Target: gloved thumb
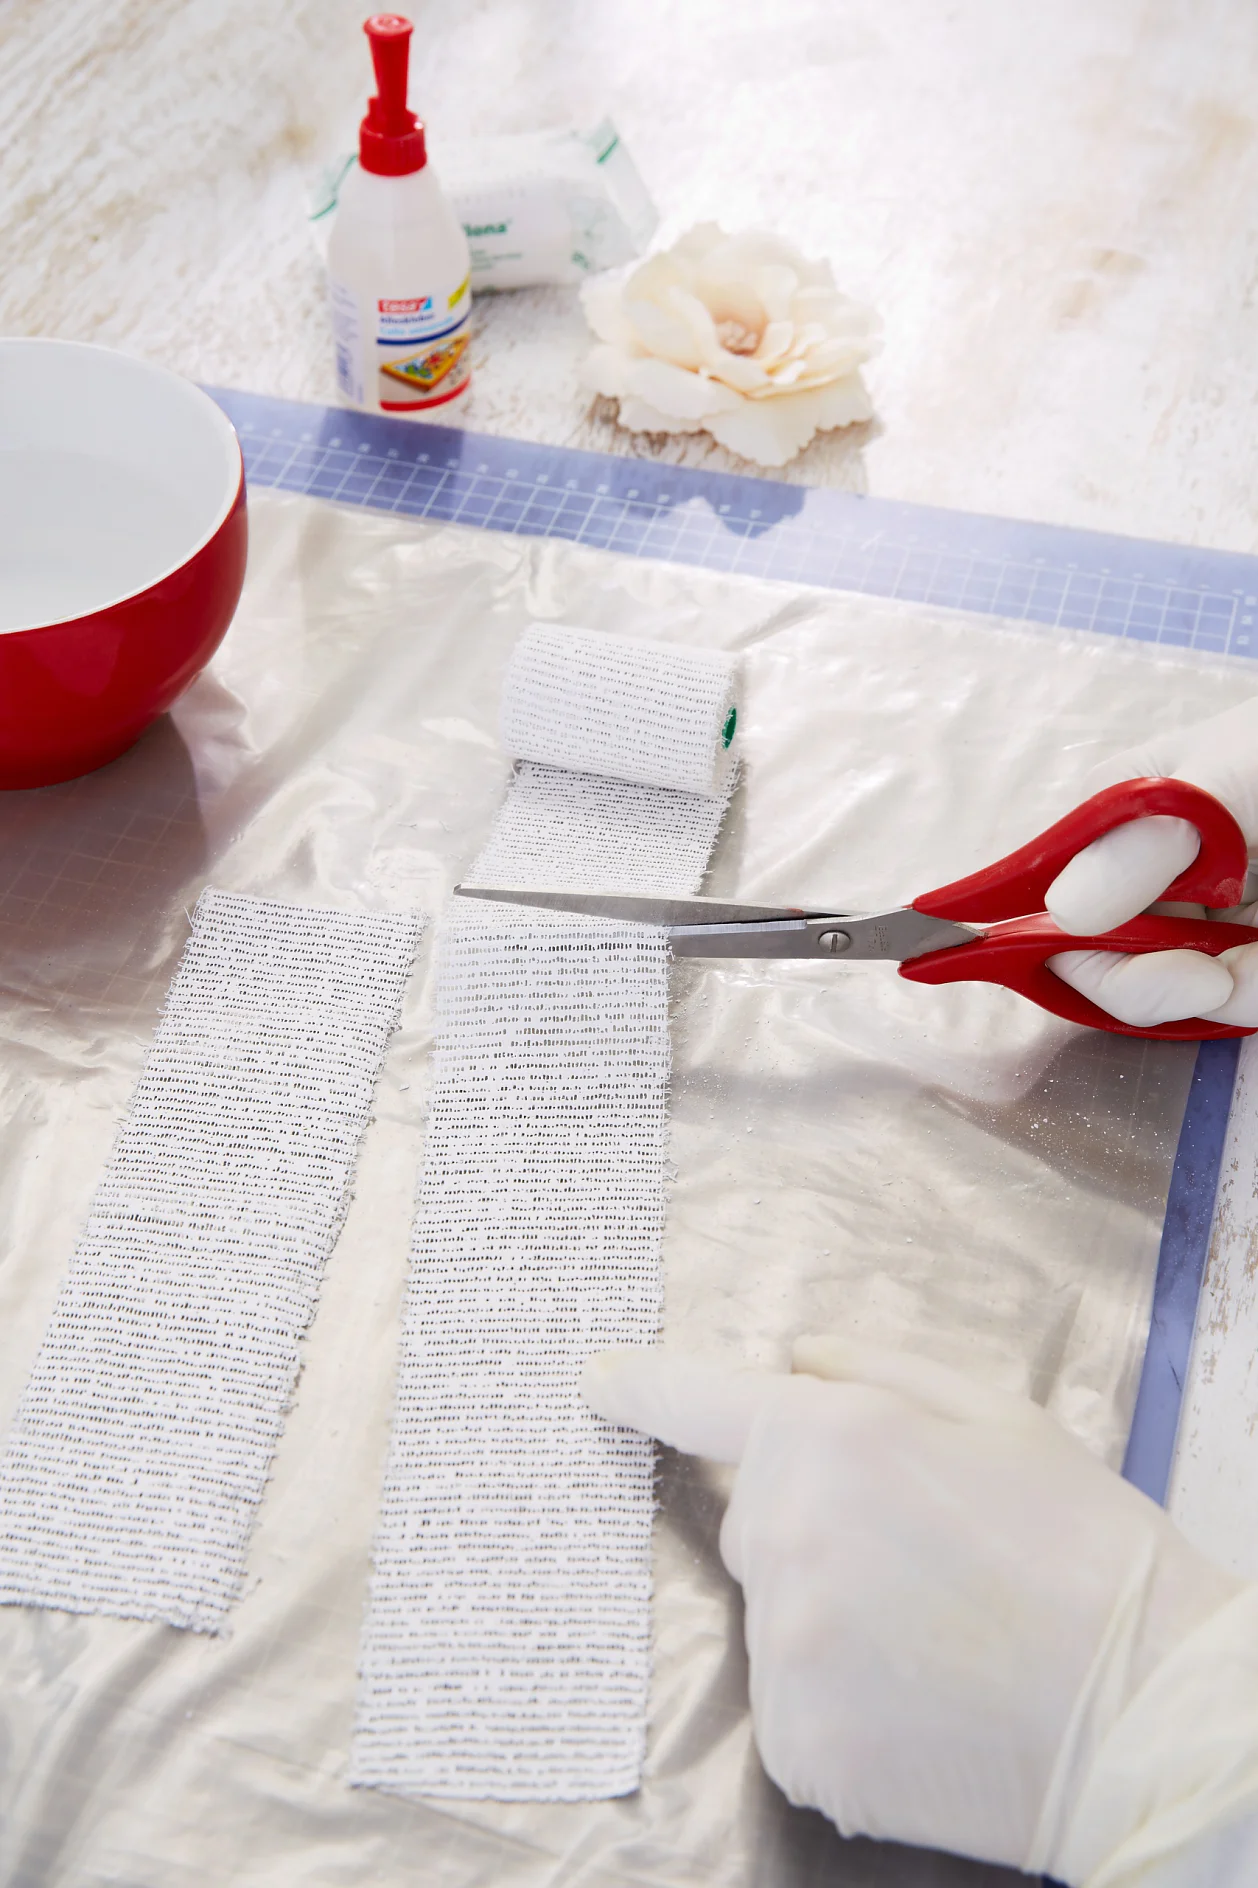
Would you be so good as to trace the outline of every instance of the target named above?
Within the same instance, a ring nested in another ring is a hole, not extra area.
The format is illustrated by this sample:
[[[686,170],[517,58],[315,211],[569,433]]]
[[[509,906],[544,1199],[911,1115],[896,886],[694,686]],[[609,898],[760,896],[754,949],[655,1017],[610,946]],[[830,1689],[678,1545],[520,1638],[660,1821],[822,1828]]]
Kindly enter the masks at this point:
[[[771,1373],[740,1370],[661,1348],[641,1347],[600,1351],[587,1360],[579,1383],[582,1395],[595,1413],[614,1423],[638,1429],[682,1451],[726,1463],[738,1463],[754,1421],[788,1379]]]

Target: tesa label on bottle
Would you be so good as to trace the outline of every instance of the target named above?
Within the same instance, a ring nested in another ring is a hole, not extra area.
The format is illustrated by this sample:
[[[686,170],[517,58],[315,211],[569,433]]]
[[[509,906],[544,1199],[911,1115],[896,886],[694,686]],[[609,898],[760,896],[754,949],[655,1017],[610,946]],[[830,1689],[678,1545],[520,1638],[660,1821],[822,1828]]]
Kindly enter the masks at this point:
[[[435,323],[434,299],[431,295],[420,298],[402,299],[380,299],[377,304],[378,314],[377,339],[381,344],[421,340]]]
[[[404,411],[441,404],[461,394],[470,379],[470,304],[468,279],[449,295],[377,300],[378,402],[385,411]]]

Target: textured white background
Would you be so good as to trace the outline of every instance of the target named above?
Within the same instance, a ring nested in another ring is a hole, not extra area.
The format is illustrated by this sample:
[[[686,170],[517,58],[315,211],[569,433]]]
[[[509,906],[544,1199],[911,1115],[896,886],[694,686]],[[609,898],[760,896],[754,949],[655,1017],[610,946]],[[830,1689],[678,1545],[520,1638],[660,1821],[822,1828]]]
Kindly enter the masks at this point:
[[[661,209],[666,237],[700,217],[772,225],[834,261],[840,282],[873,301],[886,321],[885,351],[870,375],[879,425],[815,443],[786,476],[900,497],[1247,549],[1258,547],[1258,482],[1253,477],[1258,368],[1258,8],[1242,0],[682,0],[419,0],[413,100],[428,118],[437,169],[443,136],[615,117]],[[307,172],[349,139],[369,86],[363,0],[6,0],[0,12],[0,98],[7,147],[0,175],[0,331],[92,338],[139,350],[200,378],[312,399],[334,395],[320,271],[303,226]],[[606,450],[641,450],[590,408],[573,375],[585,328],[572,290],[534,290],[479,304],[471,427]],[[742,465],[694,441],[665,456]]]

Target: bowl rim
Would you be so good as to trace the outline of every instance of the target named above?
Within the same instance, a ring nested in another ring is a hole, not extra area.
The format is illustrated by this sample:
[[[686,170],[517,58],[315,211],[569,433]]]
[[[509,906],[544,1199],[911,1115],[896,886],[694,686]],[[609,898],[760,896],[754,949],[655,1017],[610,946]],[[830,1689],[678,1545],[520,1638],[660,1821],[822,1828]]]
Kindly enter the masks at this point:
[[[216,538],[240,502],[245,481],[243,454],[234,426],[222,409],[199,384],[165,366],[115,347],[52,336],[0,336],[0,356],[33,348],[104,355],[123,360],[146,373],[191,393],[224,443],[229,442],[238,469],[235,481],[228,480],[228,497],[208,528],[180,557],[140,585],[108,598],[72,616],[53,616],[41,621],[0,628],[0,640],[81,624],[145,596],[187,566]]]

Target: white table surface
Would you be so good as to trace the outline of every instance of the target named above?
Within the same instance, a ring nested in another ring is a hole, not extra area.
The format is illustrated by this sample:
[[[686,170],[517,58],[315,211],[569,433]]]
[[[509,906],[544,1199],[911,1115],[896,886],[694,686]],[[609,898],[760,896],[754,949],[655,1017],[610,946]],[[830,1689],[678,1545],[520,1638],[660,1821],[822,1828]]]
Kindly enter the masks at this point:
[[[840,282],[879,308],[886,344],[869,375],[877,422],[817,442],[780,476],[935,504],[1249,551],[1258,550],[1258,7],[1242,0],[700,0],[426,0],[418,9],[412,99],[426,117],[437,170],[444,136],[590,122],[610,109],[661,209],[665,239],[698,219],[771,226],[833,259]],[[0,98],[8,144],[0,176],[0,331],[94,339],[148,355],[202,380],[325,401],[335,397],[322,277],[305,222],[308,177],[322,157],[346,146],[369,86],[361,0],[7,0],[0,12]],[[1186,1399],[1172,1506],[1196,1539],[1228,1563],[1258,1575],[1258,1058],[1246,1051],[1215,1228],[1209,1287]],[[478,304],[474,393],[463,423],[506,435],[741,471],[749,467],[697,439],[648,444],[623,434],[575,384],[585,331],[574,291],[536,289]]]

